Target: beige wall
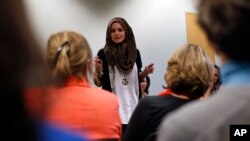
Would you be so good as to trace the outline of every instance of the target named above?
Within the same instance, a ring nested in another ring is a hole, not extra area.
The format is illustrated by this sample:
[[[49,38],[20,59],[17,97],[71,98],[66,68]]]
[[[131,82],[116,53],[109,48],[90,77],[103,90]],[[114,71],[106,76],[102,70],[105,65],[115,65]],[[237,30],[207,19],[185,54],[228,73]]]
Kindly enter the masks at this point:
[[[133,29],[137,46],[140,51],[144,68],[148,64],[153,62],[155,65],[154,73],[149,75],[152,82],[149,89],[150,94],[154,95],[163,90],[162,86],[165,82],[163,77],[166,70],[167,60],[175,49],[187,43],[186,30],[186,20],[185,15],[186,11],[195,11],[195,0],[118,0],[23,0],[26,5],[29,18],[37,39],[45,52],[45,48],[48,38],[52,33],[64,30],[73,30],[82,33],[87,39],[92,49],[94,56],[96,55],[98,50],[104,46],[107,25],[110,19],[117,16],[124,17]]]

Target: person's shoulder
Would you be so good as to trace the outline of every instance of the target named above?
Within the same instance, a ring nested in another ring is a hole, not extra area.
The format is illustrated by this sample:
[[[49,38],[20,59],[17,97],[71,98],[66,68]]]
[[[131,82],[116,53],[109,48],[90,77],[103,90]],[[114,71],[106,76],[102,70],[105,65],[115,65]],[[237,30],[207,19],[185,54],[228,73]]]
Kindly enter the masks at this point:
[[[105,97],[110,99],[108,100],[112,99],[116,100],[117,98],[118,97],[114,94],[106,90],[99,88],[95,87],[93,88],[92,89],[93,93],[95,93],[101,97]]]
[[[164,102],[174,97],[171,95],[166,95],[162,96],[156,95],[148,95],[146,96],[145,96],[141,99],[145,99],[143,100],[150,102],[154,102],[159,103],[160,102]]]
[[[139,49],[136,49],[137,54],[141,54],[140,53]]]
[[[157,96],[151,95],[147,95],[149,96],[145,96],[140,99],[140,101],[145,102],[149,102],[153,101],[157,99],[159,99],[159,97]]]
[[[100,48],[102,49],[99,49],[98,54],[104,54],[104,48]]]
[[[99,55],[99,58],[103,60],[105,57],[105,53],[104,48],[103,48],[99,50],[97,54],[98,57]]]
[[[250,112],[244,112],[244,114],[248,116],[242,116],[240,117],[237,115],[242,114],[242,111],[247,111],[246,109],[250,106],[249,101],[250,96],[248,92],[248,96],[246,90],[250,88],[240,88],[245,90],[242,92],[238,92],[241,90],[231,87],[226,87],[221,89],[216,95],[213,95],[206,100],[199,100],[191,102],[177,110],[165,117],[161,125],[161,130],[162,134],[160,134],[161,138],[167,139],[165,138],[171,139],[175,138],[175,132],[178,132],[179,136],[184,138],[177,139],[181,141],[186,139],[191,140],[195,138],[204,138],[208,137],[215,136],[219,138],[223,138],[228,136],[227,130],[229,130],[229,124],[236,123],[242,123],[247,120],[249,123],[249,118]],[[203,129],[206,128],[206,130]]]
[[[204,127],[204,125],[204,124],[209,123],[210,120],[213,120],[219,109],[217,108],[221,107],[222,102],[221,102],[220,98],[216,98],[219,96],[215,95],[211,97],[210,97],[206,100],[196,100],[192,102],[190,102],[183,106],[178,109],[171,114],[165,119],[173,119],[175,120],[184,126],[190,126],[195,123],[201,123],[196,125],[203,125],[203,126],[200,127]],[[200,128],[199,126],[195,126],[196,128]],[[184,117],[186,118],[183,118]],[[205,121],[207,122],[204,122]]]
[[[250,106],[249,99],[250,101],[250,93],[249,95],[250,87],[248,86],[224,86],[216,93],[218,94],[210,96],[207,100],[192,104],[191,106],[186,108],[188,109],[186,110],[191,109],[195,110],[198,113],[205,115],[204,118],[206,117],[213,116],[219,113],[223,112],[221,118],[225,118],[227,116],[232,116],[234,115],[230,114],[227,115],[225,112],[231,113],[240,112],[242,108],[243,109]],[[237,105],[231,105],[235,103]]]
[[[160,103],[158,102],[164,101],[160,96],[152,95],[148,95],[150,96],[145,96],[140,99],[139,103],[145,105],[149,106],[152,105],[157,105]]]
[[[206,125],[212,122],[209,122],[209,119],[213,119],[216,115],[210,115],[206,113],[206,109],[210,107],[205,106],[203,101],[193,101],[181,107],[177,110],[173,111],[170,113],[165,117],[160,125],[159,135],[159,139],[160,141],[167,140],[176,140],[183,141],[187,139],[189,140],[193,140],[197,135],[200,131],[204,130],[204,128],[208,126]]]

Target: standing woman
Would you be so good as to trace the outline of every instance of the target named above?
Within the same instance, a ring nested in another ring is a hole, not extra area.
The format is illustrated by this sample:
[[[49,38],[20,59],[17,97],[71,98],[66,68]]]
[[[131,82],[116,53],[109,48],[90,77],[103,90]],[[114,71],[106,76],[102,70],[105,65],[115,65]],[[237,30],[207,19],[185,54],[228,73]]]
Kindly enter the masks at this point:
[[[135,40],[133,32],[131,28],[125,19],[118,17],[111,19],[108,25],[106,35],[106,43],[104,48],[100,49],[98,53],[95,61],[96,71],[95,76],[96,74],[95,84],[98,86],[102,86],[102,88],[111,92],[117,95],[119,100],[119,111],[123,126],[123,133],[125,130],[127,125],[133,111],[136,106],[141,95],[140,88],[140,83],[149,73],[153,73],[153,64],[150,64],[141,72],[142,64],[140,53],[136,46]]]

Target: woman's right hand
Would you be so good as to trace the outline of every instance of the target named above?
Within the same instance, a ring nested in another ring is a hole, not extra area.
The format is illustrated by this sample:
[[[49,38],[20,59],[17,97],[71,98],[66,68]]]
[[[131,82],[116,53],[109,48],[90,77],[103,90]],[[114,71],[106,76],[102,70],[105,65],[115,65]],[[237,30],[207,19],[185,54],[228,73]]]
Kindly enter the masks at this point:
[[[103,72],[103,63],[101,59],[100,60],[98,56],[96,56],[94,60],[95,62],[95,70],[98,77],[101,77],[103,73],[102,70]]]

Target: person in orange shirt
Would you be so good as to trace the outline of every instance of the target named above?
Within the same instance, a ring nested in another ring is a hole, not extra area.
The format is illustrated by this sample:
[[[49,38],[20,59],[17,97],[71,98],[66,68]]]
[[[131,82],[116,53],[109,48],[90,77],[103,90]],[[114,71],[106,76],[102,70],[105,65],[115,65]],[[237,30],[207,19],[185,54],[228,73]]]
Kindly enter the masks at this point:
[[[164,117],[170,113],[203,96],[208,90],[212,83],[213,66],[204,50],[197,45],[193,44],[184,44],[172,53],[170,58],[167,63],[167,68],[164,77],[167,87],[165,91],[156,96],[147,96],[141,99],[138,104],[134,111],[130,120],[127,128],[122,138],[122,141],[146,141],[156,140],[157,133],[157,129],[161,122]]]
[[[52,79],[56,87],[53,91],[53,100],[48,109],[45,117],[46,121],[68,128],[78,133],[82,133],[83,136],[87,136],[90,140],[109,139],[120,140],[122,129],[119,114],[118,98],[114,94],[96,87],[92,87],[90,83],[93,79],[94,68],[91,48],[90,47],[86,39],[79,33],[71,31],[63,31],[51,35],[47,44],[47,62],[51,72]]]

